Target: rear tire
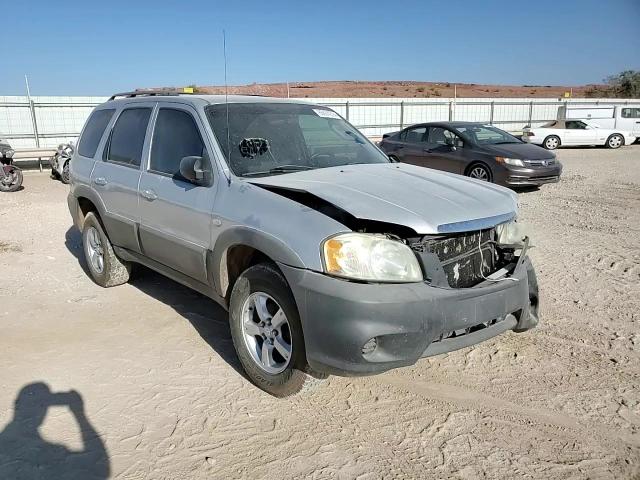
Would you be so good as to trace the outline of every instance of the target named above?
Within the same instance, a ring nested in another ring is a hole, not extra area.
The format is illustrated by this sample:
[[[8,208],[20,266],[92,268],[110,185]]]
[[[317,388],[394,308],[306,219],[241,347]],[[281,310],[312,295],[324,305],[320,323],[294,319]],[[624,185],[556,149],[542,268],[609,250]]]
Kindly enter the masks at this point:
[[[560,138],[558,136],[554,135],[550,135],[544,139],[542,146],[546,149],[549,150],[554,150],[558,148],[561,144]]]
[[[90,212],[85,216],[82,233],[83,247],[88,268],[93,279],[98,285],[106,288],[123,284],[129,280],[131,271],[131,263],[120,259],[115,253],[112,245],[95,213]]]
[[[624,145],[624,138],[622,135],[618,134],[613,134],[608,137],[606,144],[607,148],[616,149]]]
[[[257,387],[278,398],[294,395],[316,384],[328,376],[311,372],[307,364],[302,328],[296,303],[289,287],[281,272],[271,263],[262,263],[249,268],[242,273],[234,285],[231,293],[229,315],[231,332],[235,350],[246,374]],[[278,352],[282,351],[282,345],[288,346],[288,353],[282,355]],[[279,349],[274,342],[282,342]]]

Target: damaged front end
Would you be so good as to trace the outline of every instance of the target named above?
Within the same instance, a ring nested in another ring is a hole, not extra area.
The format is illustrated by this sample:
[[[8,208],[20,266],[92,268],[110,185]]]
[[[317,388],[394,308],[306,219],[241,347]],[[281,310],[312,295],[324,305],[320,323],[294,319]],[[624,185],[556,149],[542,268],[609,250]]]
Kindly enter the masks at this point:
[[[484,281],[496,281],[509,274],[515,269],[518,259],[526,253],[525,245],[529,241],[521,240],[519,244],[501,245],[498,240],[498,233],[496,227],[482,230],[444,235],[429,235],[407,239],[409,245],[419,258],[425,275],[425,279],[434,286],[454,288],[467,288],[472,287]]]

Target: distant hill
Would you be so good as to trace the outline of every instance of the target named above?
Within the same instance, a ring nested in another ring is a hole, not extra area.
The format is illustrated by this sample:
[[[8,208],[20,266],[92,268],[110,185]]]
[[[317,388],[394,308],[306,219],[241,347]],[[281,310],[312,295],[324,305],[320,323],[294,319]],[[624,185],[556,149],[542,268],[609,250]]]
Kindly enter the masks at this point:
[[[328,81],[324,82],[290,82],[289,87],[290,97],[301,98],[345,98],[408,97],[423,98],[454,97],[454,84],[445,82],[383,81]],[[564,97],[565,92],[572,92],[572,97],[585,97],[587,92],[595,87],[595,85],[574,86],[530,85],[517,86],[507,85],[457,84],[457,97],[462,98],[493,97],[549,97],[553,98]],[[249,85],[229,86],[229,94],[250,94],[279,97],[287,97],[287,83],[261,84],[255,83]],[[224,94],[224,86],[195,86],[196,90],[201,93]]]

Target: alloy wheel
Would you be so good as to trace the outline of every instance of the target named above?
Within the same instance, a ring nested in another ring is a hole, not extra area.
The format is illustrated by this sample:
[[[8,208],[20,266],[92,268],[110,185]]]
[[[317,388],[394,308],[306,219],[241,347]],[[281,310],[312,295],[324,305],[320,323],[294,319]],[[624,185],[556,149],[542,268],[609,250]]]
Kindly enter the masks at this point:
[[[283,372],[288,366],[291,360],[292,348],[292,337],[289,323],[284,311],[274,298],[264,292],[254,292],[244,302],[241,314],[242,330],[245,343],[253,361],[264,371],[273,375]]]
[[[487,170],[483,167],[481,166],[475,166],[469,173],[469,177],[484,181],[489,181],[489,174]]]
[[[608,143],[610,148],[617,148],[621,146],[622,144],[622,139],[623,138],[618,135],[615,135],[611,136]]]
[[[94,270],[100,275],[104,270],[104,252],[99,233],[95,227],[90,227],[87,233],[87,250],[89,262]]]
[[[555,149],[558,147],[559,143],[558,139],[554,137],[553,137],[546,139],[545,146],[549,149]]]

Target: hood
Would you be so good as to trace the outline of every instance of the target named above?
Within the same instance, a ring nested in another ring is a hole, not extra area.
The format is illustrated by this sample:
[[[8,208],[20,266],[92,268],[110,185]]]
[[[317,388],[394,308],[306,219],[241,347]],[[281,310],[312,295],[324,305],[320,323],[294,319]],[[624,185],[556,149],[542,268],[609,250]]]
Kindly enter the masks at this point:
[[[516,144],[490,145],[482,145],[482,148],[489,154],[511,158],[531,160],[553,159],[555,158],[555,154],[539,146],[528,143],[520,143]]]
[[[421,234],[431,234],[469,231],[492,227],[515,217],[517,210],[517,195],[506,188],[457,175],[402,163],[388,164],[364,164],[325,168],[267,177],[250,179],[256,185],[308,192],[348,212],[356,218],[406,226]]]

